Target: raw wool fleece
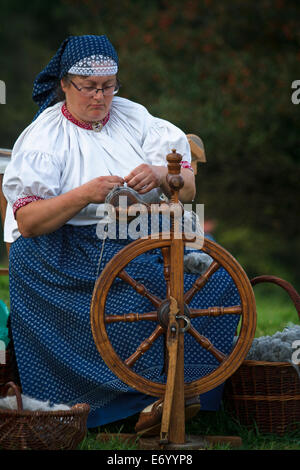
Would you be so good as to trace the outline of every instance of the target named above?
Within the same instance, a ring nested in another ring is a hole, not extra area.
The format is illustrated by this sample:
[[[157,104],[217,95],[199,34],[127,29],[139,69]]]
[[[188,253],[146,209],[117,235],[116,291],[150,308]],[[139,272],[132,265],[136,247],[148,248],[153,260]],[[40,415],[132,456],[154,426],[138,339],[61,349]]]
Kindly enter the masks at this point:
[[[254,339],[251,347],[246,358],[248,360],[272,362],[288,362],[294,367],[300,377],[300,373],[299,366],[292,362],[292,355],[295,350],[293,347],[293,343],[300,340],[300,325],[294,325],[292,324],[284,328],[282,332],[277,332],[271,336],[262,336]]]
[[[212,262],[213,260],[210,256],[205,253],[199,252],[192,252],[185,255],[184,256],[184,271],[188,273],[197,274],[201,275],[202,274],[206,271]]]
[[[184,255],[184,270],[186,273],[203,275],[209,267],[213,261],[212,257],[205,253],[200,251],[192,251]],[[184,227],[189,227],[191,231],[201,238],[205,236],[201,226],[198,215],[193,211],[184,211]],[[192,249],[192,243],[189,249],[188,247],[187,250]]]
[[[62,404],[55,404],[51,407],[49,401],[40,401],[29,397],[24,395],[21,395],[23,407],[23,410],[36,411],[55,411],[70,410],[69,406]],[[7,397],[0,399],[0,409],[13,410],[17,410],[17,400],[15,396],[7,396]]]
[[[247,359],[252,360],[275,362],[290,362],[293,351],[293,344],[296,340],[300,340],[300,325],[291,325],[284,328],[282,332],[277,332],[272,336],[264,336],[254,339],[250,350],[247,356]]]

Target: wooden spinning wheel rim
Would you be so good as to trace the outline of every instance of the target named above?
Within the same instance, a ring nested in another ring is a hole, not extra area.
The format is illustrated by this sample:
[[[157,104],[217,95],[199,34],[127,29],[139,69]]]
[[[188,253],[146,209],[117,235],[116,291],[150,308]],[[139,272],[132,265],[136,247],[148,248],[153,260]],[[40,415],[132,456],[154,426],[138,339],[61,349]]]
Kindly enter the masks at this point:
[[[118,252],[107,264],[96,282],[92,298],[90,316],[92,333],[97,348],[107,366],[126,384],[143,393],[157,397],[164,397],[166,384],[154,382],[139,375],[123,362],[116,352],[111,344],[106,330],[105,313],[106,300],[109,290],[115,279],[130,261],[149,250],[171,246],[172,240],[163,238],[153,239],[147,237],[136,240]],[[238,339],[233,349],[213,372],[192,382],[184,382],[184,395],[189,397],[204,393],[220,385],[236,371],[245,358],[251,346],[254,337],[256,324],[256,314],[255,299],[251,284],[245,272],[233,256],[218,244],[204,238],[204,244],[197,247],[209,255],[222,267],[228,272],[237,287],[240,297],[242,321]]]

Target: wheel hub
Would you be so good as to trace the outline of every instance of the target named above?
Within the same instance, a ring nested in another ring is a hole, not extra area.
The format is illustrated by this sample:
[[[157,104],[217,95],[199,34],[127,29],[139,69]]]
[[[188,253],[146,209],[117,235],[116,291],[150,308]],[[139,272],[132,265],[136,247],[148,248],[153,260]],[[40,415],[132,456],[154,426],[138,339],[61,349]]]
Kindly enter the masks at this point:
[[[170,299],[165,299],[159,306],[157,311],[159,324],[165,329],[167,330],[169,322],[170,303]],[[184,304],[184,313],[182,314],[178,313],[176,317],[177,319],[181,319],[185,320],[185,324],[184,328],[181,329],[181,333],[185,331],[189,328],[190,324],[190,310],[187,304]]]

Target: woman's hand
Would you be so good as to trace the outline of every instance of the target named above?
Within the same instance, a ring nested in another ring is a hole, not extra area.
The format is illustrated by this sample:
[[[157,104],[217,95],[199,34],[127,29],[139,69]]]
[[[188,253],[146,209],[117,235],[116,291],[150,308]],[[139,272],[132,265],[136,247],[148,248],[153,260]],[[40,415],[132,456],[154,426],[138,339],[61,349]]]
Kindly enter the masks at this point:
[[[124,180],[128,185],[130,187],[141,194],[146,193],[153,189],[161,186],[164,178],[165,178],[167,171],[166,167],[162,167],[145,164],[141,164],[133,170],[131,171],[129,175],[124,178]]]
[[[123,183],[123,179],[118,176],[100,176],[84,184],[65,193],[52,198],[34,201],[27,205],[18,209],[16,213],[16,218],[19,230],[23,237],[32,237],[50,233],[58,229],[90,203],[103,203],[110,190]]]
[[[119,186],[124,183],[124,179],[118,176],[111,175],[109,176],[103,176],[97,177],[86,183],[81,186],[80,188],[82,195],[86,197],[86,204],[93,203],[98,204],[104,202],[107,195],[114,187]]]
[[[168,197],[171,197],[171,191],[166,179],[168,172],[168,168],[164,166],[158,166],[143,164],[141,164],[133,170],[131,172],[124,180],[129,186],[141,194],[146,193],[159,186]],[[184,180],[184,186],[179,193],[179,198],[181,202],[189,202],[194,199],[196,191],[194,173],[189,169],[181,168],[181,174]]]

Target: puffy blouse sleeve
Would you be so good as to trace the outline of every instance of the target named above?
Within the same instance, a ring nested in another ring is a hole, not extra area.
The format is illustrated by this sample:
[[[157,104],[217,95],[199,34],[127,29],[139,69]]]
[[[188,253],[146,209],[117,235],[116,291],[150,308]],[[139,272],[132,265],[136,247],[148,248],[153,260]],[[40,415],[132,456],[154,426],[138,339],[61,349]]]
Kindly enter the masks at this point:
[[[8,202],[13,209],[14,214],[21,207],[35,200],[51,198],[60,194],[60,169],[58,163],[52,155],[38,151],[23,150],[13,154],[12,159],[6,168],[3,180],[3,192]]]
[[[191,153],[189,144],[186,136],[183,131],[168,121],[148,115],[147,124],[144,129],[144,134],[143,149],[149,162],[154,165],[162,166],[166,166],[167,164],[166,156],[175,149],[177,153],[182,154],[182,166],[192,169],[191,164]]]

